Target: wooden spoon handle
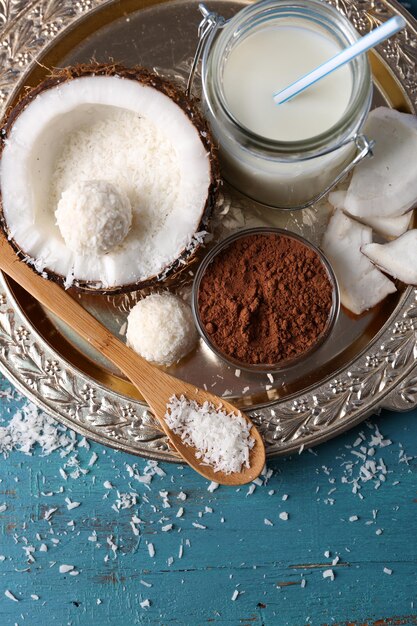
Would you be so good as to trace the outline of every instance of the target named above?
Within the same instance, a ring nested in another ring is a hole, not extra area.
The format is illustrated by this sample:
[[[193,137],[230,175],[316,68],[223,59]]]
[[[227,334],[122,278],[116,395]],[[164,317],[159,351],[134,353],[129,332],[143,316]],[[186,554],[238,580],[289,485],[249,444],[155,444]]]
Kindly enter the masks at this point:
[[[146,398],[148,394],[147,389],[155,387],[155,379],[165,378],[167,375],[160,371],[134,352],[118,339],[58,285],[37,275],[28,265],[19,259],[4,236],[0,236],[0,268],[20,285],[43,305],[56,315],[77,333],[121,370],[142,393]]]

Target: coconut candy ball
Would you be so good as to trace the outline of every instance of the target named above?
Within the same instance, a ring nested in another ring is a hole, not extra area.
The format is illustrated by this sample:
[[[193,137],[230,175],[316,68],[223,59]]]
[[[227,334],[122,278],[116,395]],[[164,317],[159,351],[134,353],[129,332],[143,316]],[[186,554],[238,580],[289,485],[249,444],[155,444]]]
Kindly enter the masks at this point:
[[[76,182],[66,189],[62,194],[55,212],[58,227],[67,247],[76,253],[83,255],[104,255],[122,243],[129,231],[132,221],[132,209],[129,199],[125,193],[110,182],[102,180],[89,180]]]
[[[177,362],[192,350],[196,343],[198,337],[190,307],[179,297],[167,292],[159,294],[152,294],[141,300],[130,311],[127,322],[127,344],[148,361],[162,365],[168,366]]]

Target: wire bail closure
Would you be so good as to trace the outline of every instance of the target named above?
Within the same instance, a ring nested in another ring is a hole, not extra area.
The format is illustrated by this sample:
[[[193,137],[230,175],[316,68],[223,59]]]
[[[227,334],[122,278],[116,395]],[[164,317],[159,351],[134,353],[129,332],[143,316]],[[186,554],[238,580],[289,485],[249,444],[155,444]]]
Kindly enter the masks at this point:
[[[304,204],[293,207],[293,209],[303,209],[311,206],[320,200],[325,196],[346,176],[353,170],[355,166],[361,162],[364,158],[373,156],[373,148],[375,144],[375,141],[367,138],[365,134],[356,134],[335,148],[337,150],[344,146],[348,145],[353,142],[356,146],[356,154],[352,159],[326,188],[321,192]]]
[[[210,37],[214,36],[214,34],[225,22],[226,19],[216,13],[208,10],[208,9],[202,2],[198,6],[203,18],[198,27],[198,42],[187,82],[186,93],[187,97],[190,97],[192,87],[198,63],[201,57],[203,51]]]

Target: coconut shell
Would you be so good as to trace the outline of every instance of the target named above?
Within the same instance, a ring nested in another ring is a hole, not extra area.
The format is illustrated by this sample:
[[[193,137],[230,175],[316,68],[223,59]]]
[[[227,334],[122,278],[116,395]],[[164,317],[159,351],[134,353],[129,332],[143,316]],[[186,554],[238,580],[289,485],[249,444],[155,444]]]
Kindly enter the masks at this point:
[[[197,130],[201,141],[209,155],[211,178],[206,201],[196,233],[207,229],[212,213],[218,198],[221,180],[217,149],[208,126],[199,109],[196,100],[188,98],[183,90],[175,84],[142,67],[128,68],[118,64],[89,63],[76,65],[54,70],[38,86],[26,90],[15,106],[11,107],[4,116],[0,132],[0,159],[7,138],[18,116],[41,92],[71,80],[86,76],[118,76],[122,78],[137,81],[146,86],[152,87],[167,96],[181,108]],[[95,281],[74,280],[72,286],[79,290],[105,294],[118,294],[163,284],[171,283],[197,260],[204,244],[196,242],[190,246],[183,249],[178,257],[158,274],[138,282],[112,287],[104,287]],[[0,226],[17,255],[31,265],[34,271],[62,285],[65,283],[65,277],[45,267],[42,272],[38,272],[33,265],[36,260],[30,257],[17,243],[10,234],[4,214],[0,188]]]

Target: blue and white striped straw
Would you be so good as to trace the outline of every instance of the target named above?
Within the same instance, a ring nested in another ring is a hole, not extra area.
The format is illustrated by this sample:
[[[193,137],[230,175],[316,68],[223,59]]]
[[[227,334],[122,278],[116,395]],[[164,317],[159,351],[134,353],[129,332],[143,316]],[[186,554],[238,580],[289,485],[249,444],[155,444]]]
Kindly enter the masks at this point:
[[[356,57],[374,47],[386,39],[403,29],[406,25],[405,19],[401,16],[397,14],[382,25],[373,30],[350,46],[314,70],[308,73],[284,89],[272,95],[275,104],[283,104],[335,70],[349,62]]]

